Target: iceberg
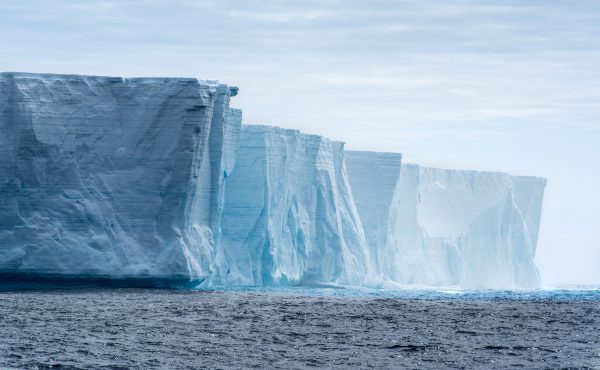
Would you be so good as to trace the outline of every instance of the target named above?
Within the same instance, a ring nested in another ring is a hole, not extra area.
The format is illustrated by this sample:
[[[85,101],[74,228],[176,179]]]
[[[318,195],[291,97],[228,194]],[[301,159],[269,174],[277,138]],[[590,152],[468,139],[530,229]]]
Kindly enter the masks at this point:
[[[225,208],[223,213],[221,246],[223,253],[218,260],[219,268],[213,284],[250,286],[257,285],[341,284],[363,284],[368,281],[371,266],[366,241],[350,188],[344,162],[343,144],[315,135],[303,134],[296,130],[267,126],[244,125],[240,137],[235,168],[228,178],[225,190]]]
[[[546,179],[531,177],[514,177],[504,173],[437,169],[409,164],[398,165],[399,159],[375,153],[348,152],[347,158],[350,179],[363,225],[380,225],[367,234],[371,248],[377,250],[383,264],[380,268],[386,281],[393,284],[424,286],[459,286],[463,288],[536,288],[540,286],[540,279],[534,260],[541,213],[541,208]],[[373,193],[382,194],[391,203],[373,202]],[[365,180],[365,171],[376,177]],[[373,171],[367,164],[373,163]]]
[[[304,285],[409,286],[458,286],[466,288],[537,288],[541,282],[534,262],[546,179],[534,177],[514,177],[505,173],[437,169],[402,163],[402,154],[344,151],[344,143],[275,126],[242,125],[242,111],[228,105],[239,89],[212,81],[189,78],[129,78],[17,73],[0,73],[0,281],[29,279],[115,281],[128,285],[191,287]]]
[[[187,78],[125,78],[17,73],[1,73],[0,79],[0,271],[6,276],[13,274],[71,278],[145,279],[166,281],[168,285],[194,285],[210,276],[214,251],[212,231],[218,228],[223,199],[222,186],[226,172],[231,170],[237,133],[240,125],[239,111],[233,111],[229,120],[229,100],[238,90],[212,81],[203,81]]]

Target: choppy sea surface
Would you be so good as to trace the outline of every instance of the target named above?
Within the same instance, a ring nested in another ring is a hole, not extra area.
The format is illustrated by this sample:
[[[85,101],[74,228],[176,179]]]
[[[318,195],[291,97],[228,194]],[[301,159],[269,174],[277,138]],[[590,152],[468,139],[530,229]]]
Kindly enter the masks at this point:
[[[90,369],[208,368],[215,369],[244,368],[294,369],[309,368],[489,368],[600,368],[600,288],[579,288],[529,291],[377,290],[328,288],[248,289],[212,291],[99,288],[87,286],[64,289],[0,289],[0,368],[63,369],[77,368]]]

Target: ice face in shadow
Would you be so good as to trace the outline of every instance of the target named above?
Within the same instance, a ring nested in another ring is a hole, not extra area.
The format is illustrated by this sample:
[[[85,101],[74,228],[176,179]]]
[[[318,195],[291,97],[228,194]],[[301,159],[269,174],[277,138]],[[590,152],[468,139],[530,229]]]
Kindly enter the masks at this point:
[[[238,148],[235,168],[227,180],[225,191],[225,207],[222,223],[222,246],[224,254],[219,260],[221,275],[214,279],[217,284],[236,285],[273,285],[325,283],[362,284],[369,281],[371,265],[364,234],[352,196],[344,163],[343,144],[314,135],[301,134],[300,131],[266,126],[243,126]]]
[[[347,155],[350,178],[363,225],[381,225],[371,233],[366,232],[371,246],[378,251],[382,264],[380,268],[386,281],[397,284],[425,286],[460,286],[466,288],[539,288],[540,281],[534,258],[540,219],[545,179],[530,177],[515,177],[501,173],[436,169],[415,165],[402,165],[400,170],[398,166],[399,158],[387,158],[371,153],[358,152]],[[383,193],[388,200],[394,187],[391,204],[373,202],[373,193]],[[400,172],[399,182],[394,183],[394,176]],[[372,169],[364,163],[373,163]],[[368,178],[369,173],[376,178]]]
[[[0,272],[80,277],[153,278],[187,282],[200,281],[210,275],[213,251],[212,232],[222,211],[222,173],[232,167],[234,143],[223,149],[223,143],[233,140],[240,123],[228,120],[230,88],[216,83],[183,78],[121,78],[5,73],[0,75],[0,246]]]

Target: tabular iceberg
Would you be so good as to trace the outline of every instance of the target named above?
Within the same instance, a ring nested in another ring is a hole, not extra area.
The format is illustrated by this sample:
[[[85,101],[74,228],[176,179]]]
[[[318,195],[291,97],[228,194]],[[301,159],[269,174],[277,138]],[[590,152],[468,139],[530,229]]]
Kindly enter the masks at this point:
[[[345,152],[343,143],[289,129],[270,126],[242,126],[242,111],[228,107],[231,96],[237,95],[237,88],[213,82],[186,78],[123,78],[17,73],[1,73],[0,80],[0,280],[12,278],[106,279],[169,286],[212,286],[333,284],[377,286],[383,283],[429,286],[454,285],[470,288],[538,287],[539,277],[534,260],[546,179],[487,172],[444,170],[404,164],[398,153]]]
[[[15,273],[65,277],[164,279],[171,282],[195,283],[210,276],[213,250],[212,231],[217,225],[222,206],[222,172],[232,168],[235,137],[240,125],[239,112],[234,112],[229,120],[229,97],[238,90],[214,82],[183,78],[122,78],[2,73],[0,80],[0,271],[5,274]]]
[[[383,264],[380,269],[388,282],[406,285],[433,286],[460,286],[466,288],[536,288],[541,284],[534,260],[545,179],[532,177],[514,177],[503,173],[450,170],[438,169],[406,164],[399,166],[399,159],[374,153],[349,152],[347,158],[350,178],[363,225],[380,225],[371,233],[367,233],[372,248],[377,249]],[[381,193],[392,202],[374,202],[372,193]],[[377,178],[365,181],[365,170]],[[365,163],[373,163],[375,169],[371,170]]]
[[[240,137],[235,168],[228,178],[225,190],[225,208],[222,221],[222,245],[223,255],[218,259],[220,266],[214,280],[216,284],[235,285],[275,285],[329,283],[352,284],[363,284],[369,281],[371,264],[366,241],[349,185],[344,164],[343,144],[319,136],[302,134],[296,130],[267,126],[244,126]]]

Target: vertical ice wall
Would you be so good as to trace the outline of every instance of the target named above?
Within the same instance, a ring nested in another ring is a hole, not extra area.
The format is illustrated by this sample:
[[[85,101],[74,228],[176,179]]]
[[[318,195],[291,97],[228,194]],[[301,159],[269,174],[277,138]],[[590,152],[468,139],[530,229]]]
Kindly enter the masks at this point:
[[[0,256],[0,272],[70,276],[154,278],[187,281],[202,280],[211,273],[212,228],[218,224],[219,202],[223,168],[231,168],[233,138],[238,122],[231,127],[227,118],[230,90],[227,86],[185,78],[122,78],[4,73],[0,75]],[[223,142],[230,142],[228,150],[223,151]]]
[[[389,219],[395,193],[400,181],[401,161],[402,155],[398,153],[385,153],[362,151],[346,151],[346,164],[353,195],[360,217],[378,273],[383,276],[388,270],[394,270],[395,266],[391,262],[390,257],[394,256],[394,251],[390,250],[389,229]]]
[[[515,202],[522,214],[535,252],[537,245],[542,209],[544,192],[547,182],[545,178],[534,177],[530,176],[517,176],[513,177]]]
[[[456,285],[468,288],[528,288],[539,287],[540,281],[534,259],[545,179],[515,177],[502,173],[449,170],[430,168],[414,165],[401,165],[401,180],[397,185],[389,210],[386,247],[379,246],[376,241],[371,243],[384,252],[385,258],[392,266],[382,269],[388,282],[403,284],[426,286],[445,286]],[[370,195],[366,189],[372,186],[360,181],[352,180],[353,190],[359,205]],[[354,162],[363,160],[372,154],[365,153],[348,156],[349,168],[358,167]],[[371,180],[371,184],[384,183],[388,179],[378,171],[370,172],[380,180]],[[368,223],[373,213],[359,208],[364,223]],[[361,172],[349,171],[353,177]]]
[[[221,271],[225,255],[223,250],[221,241],[222,231],[221,222],[223,215],[225,203],[225,189],[230,175],[234,169],[242,121],[242,111],[238,109],[230,108],[227,114],[224,125],[220,125],[218,138],[222,138],[221,150],[211,157],[213,161],[213,185],[211,195],[212,204],[211,227],[214,245],[211,260],[212,264],[211,269],[211,279],[205,283],[209,284],[223,285],[220,277],[224,275],[224,271]]]
[[[170,284],[255,285],[332,283],[363,285],[376,284],[381,279],[400,284],[497,288],[539,286],[539,277],[534,262],[545,179],[486,172],[445,170],[402,164],[400,153],[344,152],[344,144],[293,130],[264,126],[241,126],[241,111],[229,108],[229,100],[238,90],[214,82],[180,78],[122,78],[4,73],[0,77],[0,274],[28,274],[70,277],[160,279]]]
[[[363,283],[368,275],[370,257],[366,248],[366,242],[350,190],[343,158],[343,145],[315,135],[305,135],[297,131],[266,126],[243,126],[237,154],[235,169],[228,178],[225,191],[225,206],[222,223],[222,246],[224,253],[220,270],[224,274],[216,281],[232,285],[256,285],[322,283]]]

